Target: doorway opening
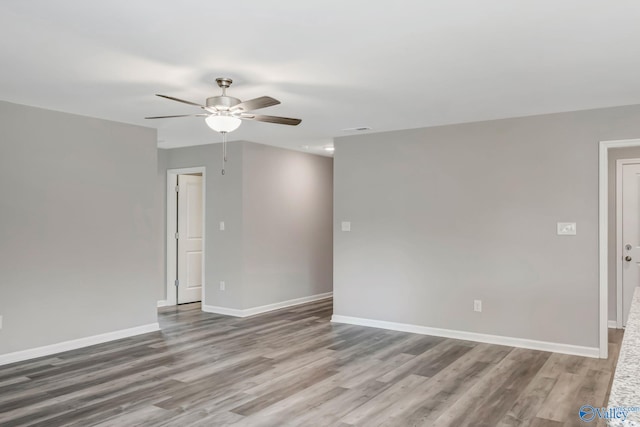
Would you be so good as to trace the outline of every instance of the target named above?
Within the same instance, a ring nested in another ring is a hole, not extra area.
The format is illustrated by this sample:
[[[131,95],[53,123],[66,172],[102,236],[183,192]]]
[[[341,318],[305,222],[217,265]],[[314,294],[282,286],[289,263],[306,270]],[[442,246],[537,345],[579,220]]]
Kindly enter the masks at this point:
[[[190,168],[172,169],[167,170],[167,236],[166,245],[167,249],[166,266],[166,304],[170,306],[201,301],[205,301],[205,256],[206,172],[205,167],[194,167]]]
[[[624,327],[628,316],[635,287],[640,285],[640,158],[624,158],[616,160],[616,238],[615,242],[616,256],[616,328],[620,329]]]
[[[598,324],[599,334],[599,354],[600,358],[607,358],[608,354],[609,298],[609,287],[610,279],[609,274],[610,270],[609,265],[609,246],[610,240],[618,240],[609,237],[609,198],[615,196],[610,194],[609,183],[610,185],[609,171],[609,150],[615,148],[640,147],[640,139],[633,139],[630,140],[601,141],[599,145],[599,265],[599,320]],[[616,298],[622,295],[617,292],[617,283],[612,281],[611,286],[616,288]],[[616,317],[619,318],[621,312],[617,310]]]

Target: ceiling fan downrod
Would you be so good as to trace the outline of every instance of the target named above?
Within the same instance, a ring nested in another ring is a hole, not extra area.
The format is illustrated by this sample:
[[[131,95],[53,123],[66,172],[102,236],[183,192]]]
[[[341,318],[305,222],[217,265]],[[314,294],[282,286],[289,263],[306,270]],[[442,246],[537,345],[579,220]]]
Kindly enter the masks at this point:
[[[222,96],[226,96],[226,89],[230,87],[230,86],[233,82],[233,80],[229,78],[216,78],[216,81],[218,85],[222,90]]]

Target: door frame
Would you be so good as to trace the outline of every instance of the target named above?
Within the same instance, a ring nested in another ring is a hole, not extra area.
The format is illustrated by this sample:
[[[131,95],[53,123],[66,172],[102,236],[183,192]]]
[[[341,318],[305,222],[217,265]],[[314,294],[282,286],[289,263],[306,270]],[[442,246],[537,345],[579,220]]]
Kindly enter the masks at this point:
[[[608,150],[611,148],[634,147],[640,146],[640,139],[628,139],[622,140],[599,141],[599,222],[598,226],[599,230],[599,339],[599,352],[600,358],[607,358],[608,354],[608,250],[609,246],[608,225]]]
[[[622,234],[623,230],[622,223],[622,203],[623,199],[622,190],[622,181],[623,177],[622,170],[624,165],[640,164],[640,158],[634,158],[632,159],[618,159],[616,162],[616,243],[617,241],[616,250],[616,325],[617,329],[623,329],[623,298],[622,261],[623,252],[622,249]]]
[[[177,232],[177,217],[176,212],[177,208],[176,187],[178,183],[178,175],[202,173],[202,216],[203,220],[202,229],[202,255],[203,259],[202,266],[202,305],[204,305],[205,297],[205,268],[206,264],[205,260],[206,242],[206,166],[171,169],[167,169],[166,225],[166,306],[176,306],[177,304],[175,293],[176,261],[175,254],[177,250],[177,246],[175,236]]]

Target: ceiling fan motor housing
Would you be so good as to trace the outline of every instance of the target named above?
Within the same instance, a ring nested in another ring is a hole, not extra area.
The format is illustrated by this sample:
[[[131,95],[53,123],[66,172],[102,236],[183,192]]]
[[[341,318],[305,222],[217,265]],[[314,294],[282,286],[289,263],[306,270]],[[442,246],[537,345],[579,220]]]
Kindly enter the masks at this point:
[[[226,96],[215,96],[206,99],[206,107],[214,109],[219,111],[223,111],[227,110],[241,102],[238,98]]]

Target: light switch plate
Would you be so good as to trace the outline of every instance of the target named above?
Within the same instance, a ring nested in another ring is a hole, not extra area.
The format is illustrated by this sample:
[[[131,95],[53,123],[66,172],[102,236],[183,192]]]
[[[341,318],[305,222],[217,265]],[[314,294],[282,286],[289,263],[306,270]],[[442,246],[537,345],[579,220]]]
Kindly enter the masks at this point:
[[[558,222],[557,225],[557,235],[575,235],[577,234],[576,223],[572,222],[573,223],[565,222]]]
[[[224,221],[220,221],[219,225],[219,229],[220,231],[224,231],[225,229],[225,225]]]
[[[347,221],[343,221],[341,224],[341,230],[344,231],[351,231],[351,223]]]

